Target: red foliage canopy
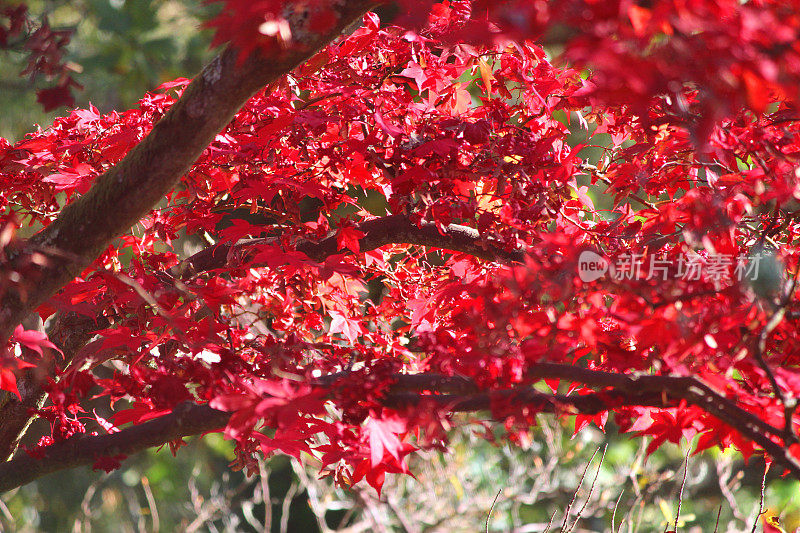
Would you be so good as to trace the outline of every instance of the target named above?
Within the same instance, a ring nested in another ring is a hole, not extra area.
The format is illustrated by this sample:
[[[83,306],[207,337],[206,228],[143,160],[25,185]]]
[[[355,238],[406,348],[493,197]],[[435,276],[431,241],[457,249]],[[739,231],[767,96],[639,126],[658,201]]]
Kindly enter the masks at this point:
[[[603,427],[610,414],[623,431],[653,438],[649,449],[699,435],[697,449],[733,446],[746,456],[760,452],[800,479],[797,402],[800,391],[800,303],[796,294],[800,161],[800,2],[738,0],[430,2],[404,0],[394,27],[367,13],[357,30],[333,40],[374,4],[347,0],[225,0],[214,43],[234,45],[193,80],[179,79],[144,97],[136,109],[102,115],[96,109],[78,110],[14,145],[0,139],[0,201],[4,210],[1,331],[10,339],[0,374],[0,388],[9,391],[0,407],[0,446],[10,456],[31,416],[49,419],[53,432],[0,468],[0,488],[15,487],[48,471],[86,463],[112,469],[126,453],[221,428],[236,443],[240,465],[250,466],[255,452],[315,455],[326,472],[345,485],[365,479],[379,491],[386,473],[407,472],[404,458],[416,449],[442,446],[455,412],[490,411],[515,440],[544,412]],[[131,401],[108,422],[81,407],[84,398],[101,395]],[[47,335],[17,325],[33,310],[47,322]]]

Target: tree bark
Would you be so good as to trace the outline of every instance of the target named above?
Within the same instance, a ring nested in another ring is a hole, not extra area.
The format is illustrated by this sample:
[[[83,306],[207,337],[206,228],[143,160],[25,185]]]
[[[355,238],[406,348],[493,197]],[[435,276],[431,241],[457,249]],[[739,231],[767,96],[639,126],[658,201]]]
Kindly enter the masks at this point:
[[[450,224],[440,229],[434,223],[424,223],[417,227],[406,215],[391,215],[362,222],[355,227],[356,230],[363,232],[364,236],[359,239],[359,250],[370,251],[388,244],[412,244],[460,252],[486,260],[508,263],[523,263],[526,253],[524,249],[508,250],[489,239],[484,239],[477,230],[462,225]],[[278,239],[261,238],[244,240],[234,244],[223,244],[207,248],[193,255],[174,267],[171,272],[174,276],[184,279],[195,274],[229,266],[229,257],[245,258],[250,250],[255,250],[260,245],[274,243]],[[316,242],[304,241],[297,243],[296,250],[304,253],[314,261],[320,262],[337,253],[348,254],[352,252],[347,249],[339,250],[335,233]],[[264,266],[257,263],[248,265],[253,267]]]

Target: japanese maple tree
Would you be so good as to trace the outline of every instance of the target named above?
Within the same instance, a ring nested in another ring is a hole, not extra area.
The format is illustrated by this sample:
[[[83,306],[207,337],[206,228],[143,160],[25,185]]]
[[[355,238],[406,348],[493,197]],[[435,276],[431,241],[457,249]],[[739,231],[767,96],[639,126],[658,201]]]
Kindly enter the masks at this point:
[[[257,453],[316,456],[324,474],[347,486],[365,480],[379,491],[386,473],[407,473],[405,458],[416,450],[443,447],[456,413],[489,412],[512,440],[522,440],[541,412],[575,420],[576,431],[614,419],[624,432],[651,439],[648,449],[697,437],[696,449],[732,446],[746,457],[761,453],[781,471],[800,480],[797,398],[800,393],[800,303],[796,294],[800,201],[800,2],[760,0],[561,1],[400,1],[394,25],[382,24],[370,0],[226,0],[210,25],[224,51],[194,78],[167,82],[129,111],[101,114],[96,108],[78,109],[13,145],[0,138],[0,199],[2,203],[0,332],[6,346],[0,367],[1,490],[17,487],[51,471],[86,464],[111,471],[129,454],[166,443],[176,452],[184,437],[219,430],[235,441],[239,466],[252,467]],[[18,446],[29,424],[36,418],[48,420],[51,432]],[[107,397],[115,415],[103,418],[84,405],[96,397]]]

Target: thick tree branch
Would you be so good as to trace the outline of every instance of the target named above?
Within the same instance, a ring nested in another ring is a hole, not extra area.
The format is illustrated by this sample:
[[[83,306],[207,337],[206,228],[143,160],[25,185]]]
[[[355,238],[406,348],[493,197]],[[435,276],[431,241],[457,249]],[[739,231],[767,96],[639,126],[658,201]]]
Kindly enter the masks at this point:
[[[390,215],[357,224],[356,229],[366,234],[359,240],[359,246],[362,251],[369,251],[388,244],[413,244],[461,252],[486,260],[496,260],[506,262],[524,262],[525,250],[507,250],[482,237],[478,231],[470,227],[454,224],[450,224],[441,231],[432,223],[424,223],[420,226],[415,225],[406,215]],[[174,276],[184,278],[192,274],[225,267],[228,263],[230,257],[245,258],[247,253],[261,245],[276,242],[276,239],[262,238],[245,240],[235,244],[222,244],[202,250],[184,261],[171,270]],[[316,242],[304,241],[297,244],[296,249],[319,262],[332,255],[339,253],[351,253],[347,250],[339,250],[335,234]]]
[[[389,394],[382,403],[386,407],[398,408],[418,405],[424,402],[432,402],[449,412],[462,413],[492,410],[493,406],[502,405],[512,412],[520,408],[530,408],[532,413],[576,413],[593,415],[614,408],[627,406],[674,407],[676,402],[655,393],[623,394],[615,390],[583,395],[549,394],[526,388],[522,389],[500,390],[476,394],[446,394],[422,395],[410,392]]]
[[[624,406],[675,407],[684,402],[700,407],[762,447],[771,457],[794,477],[800,480],[800,465],[776,439],[781,437],[782,430],[764,422],[696,378],[688,377],[618,374],[575,367],[561,364],[545,363],[534,366],[528,376],[535,379],[552,378],[599,388],[597,392],[584,395],[547,394],[527,388],[479,392],[471,380],[464,377],[435,374],[395,375],[395,382],[381,402],[388,407],[400,408],[431,402],[451,412],[470,412],[497,409],[498,417],[528,406],[533,412],[594,414]],[[0,465],[0,492],[20,486],[50,472],[92,463],[100,457],[134,453],[149,447],[161,445],[183,437],[221,429],[228,421],[231,414],[188,402],[178,406],[173,413],[110,435],[77,438],[45,448],[43,458],[35,459],[25,456]],[[316,379],[315,385],[334,389],[346,373],[340,373]]]
[[[349,0],[345,2],[331,2],[330,10],[338,15],[335,27],[323,34],[310,36],[308,40],[268,57],[255,53],[241,63],[235,49],[228,49],[210,63],[194,80],[144,140],[130,151],[120,163],[99,177],[87,193],[64,208],[54,222],[37,234],[2,267],[17,272],[20,280],[16,286],[5,287],[0,302],[0,343],[4,342],[23,319],[79,273],[116,237],[127,230],[152,208],[180,179],[222,128],[226,126],[241,107],[254,93],[305,61],[375,4],[373,0]],[[81,261],[50,257],[45,263],[34,256],[41,248],[54,248]]]
[[[714,390],[698,378],[677,376],[657,376],[641,374],[623,374],[589,369],[554,363],[540,363],[527,371],[528,378],[545,379],[558,379],[580,383],[594,387],[610,387],[631,393],[644,392],[666,393],[686,401],[703,409],[739,431],[744,435],[766,448],[763,441],[759,441],[758,436],[783,438],[783,430],[762,420],[757,416],[737,406],[735,402]]]
[[[44,475],[58,470],[92,464],[99,458],[133,454],[150,447],[159,446],[186,436],[196,435],[224,427],[231,414],[208,407],[187,402],[180,405],[170,414],[111,434],[70,439],[46,448],[42,457],[38,458],[23,455],[0,465],[0,493],[30,482]]]

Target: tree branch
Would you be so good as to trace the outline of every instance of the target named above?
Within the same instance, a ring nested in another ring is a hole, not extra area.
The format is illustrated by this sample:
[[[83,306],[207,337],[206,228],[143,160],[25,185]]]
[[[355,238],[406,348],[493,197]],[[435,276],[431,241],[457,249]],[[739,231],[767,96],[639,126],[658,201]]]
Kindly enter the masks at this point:
[[[764,422],[696,378],[690,377],[618,374],[553,363],[541,363],[532,369],[528,376],[536,379],[551,378],[598,387],[603,390],[583,395],[546,394],[529,388],[521,388],[479,392],[473,381],[465,377],[436,374],[394,375],[395,382],[381,402],[388,407],[401,408],[429,402],[451,412],[469,412],[491,410],[494,405],[503,417],[503,409],[529,407],[533,412],[594,414],[622,406],[677,407],[683,401],[703,409],[760,446],[795,478],[800,480],[800,465],[781,444],[772,439],[781,437],[782,430]],[[177,407],[172,413],[109,435],[76,438],[45,448],[43,457],[38,459],[22,456],[0,465],[0,493],[20,486],[50,472],[93,463],[100,457],[134,453],[150,447],[162,445],[182,437],[218,430],[225,426],[231,414],[205,406],[185,402]],[[314,385],[332,388],[348,373],[337,373],[314,380]],[[419,394],[429,390],[435,394]]]
[[[423,223],[420,227],[415,224],[405,215],[396,214],[366,221],[357,225],[356,229],[366,234],[359,240],[359,246],[362,251],[373,250],[388,244],[413,244],[461,252],[486,260],[497,260],[505,262],[524,262],[525,249],[513,250],[506,250],[490,240],[483,238],[477,230],[466,226],[450,224],[441,231],[432,223]],[[247,253],[260,245],[276,242],[275,238],[246,239],[235,244],[222,244],[204,249],[188,258],[172,269],[172,274],[180,278],[185,278],[197,273],[225,267],[228,263],[230,257],[246,257]],[[334,234],[316,242],[304,241],[297,244],[296,250],[304,253],[313,260],[320,262],[330,256],[340,253],[352,253],[348,250],[338,250],[336,235]],[[264,265],[251,264],[255,267]]]
[[[764,440],[757,437],[761,435],[770,442],[768,435],[782,438],[783,430],[762,420],[757,416],[737,406],[734,401],[729,399],[700,380],[694,377],[630,374],[623,374],[589,369],[554,363],[539,363],[528,371],[526,375],[530,378],[543,379],[558,379],[585,384],[594,387],[611,387],[631,393],[648,392],[668,393],[703,409],[737,430],[766,449]]]
[[[227,423],[230,413],[216,410],[204,405],[199,405],[186,402],[176,407],[172,413],[144,423],[126,428],[116,433],[96,436],[73,438],[46,448],[42,457],[38,458],[22,455],[10,461],[0,464],[0,492],[4,492],[32,481],[44,475],[58,470],[92,464],[99,458],[133,454],[150,447],[159,446],[186,436],[201,434],[221,428]]]

